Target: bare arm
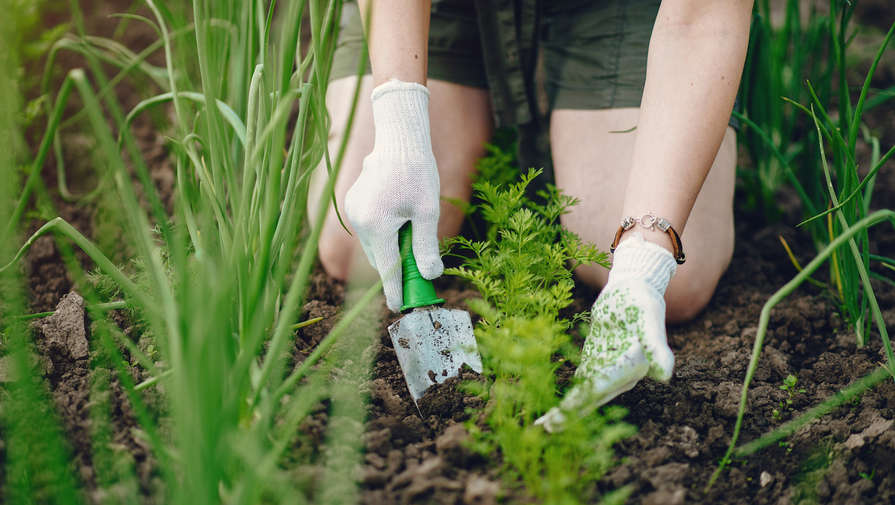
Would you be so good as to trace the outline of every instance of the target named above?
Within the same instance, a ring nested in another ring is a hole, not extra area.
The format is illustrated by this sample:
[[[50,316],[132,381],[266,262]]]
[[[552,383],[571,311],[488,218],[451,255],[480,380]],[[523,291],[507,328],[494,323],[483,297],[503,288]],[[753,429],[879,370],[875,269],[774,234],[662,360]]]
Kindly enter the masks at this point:
[[[439,214],[440,181],[432,148],[429,121],[429,93],[426,87],[430,2],[418,0],[360,0],[360,9],[364,16],[375,88],[371,94],[372,115],[375,139],[372,152],[364,158],[361,172],[345,196],[345,212],[371,264],[380,274],[388,307],[397,313],[403,302],[398,232],[408,221],[412,228],[412,251],[419,272],[426,280],[438,277],[443,271],[437,237]]]
[[[661,5],[650,42],[646,80],[633,156],[631,173],[625,196],[624,215],[637,217],[650,212],[669,220],[678,233],[682,233],[689,214],[721,143],[737,92],[748,42],[753,0],[664,0]],[[670,239],[662,232],[650,232],[637,228],[648,239],[670,249]]]
[[[415,82],[425,85],[427,72],[428,38],[431,4],[431,0],[358,0],[368,38],[374,85],[379,85],[390,79],[396,79],[407,82]]]

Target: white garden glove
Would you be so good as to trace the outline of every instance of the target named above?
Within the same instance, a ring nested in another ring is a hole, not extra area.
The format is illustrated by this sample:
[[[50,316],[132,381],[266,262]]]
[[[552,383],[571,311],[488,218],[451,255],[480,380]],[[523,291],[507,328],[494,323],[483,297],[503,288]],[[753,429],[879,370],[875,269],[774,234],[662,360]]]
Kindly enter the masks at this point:
[[[346,194],[345,207],[347,217],[356,234],[369,261],[381,277],[388,307],[393,311],[398,311],[402,304],[402,284],[398,237],[398,230],[409,220],[412,224],[412,248],[419,272],[427,280],[442,275],[443,265],[439,252],[437,236],[440,184],[430,136],[428,105],[429,92],[424,85],[391,80],[373,89],[372,102],[375,132],[374,150],[364,159],[362,173]]]
[[[608,280],[593,306],[591,327],[583,348],[581,362],[575,374],[577,382],[560,403],[535,422],[551,432],[560,430],[568,415],[584,416],[631,388],[645,375],[666,383],[671,377],[675,360],[666,340],[664,292],[676,269],[676,263],[671,253],[658,245],[644,240],[641,234],[636,232],[617,247]]]

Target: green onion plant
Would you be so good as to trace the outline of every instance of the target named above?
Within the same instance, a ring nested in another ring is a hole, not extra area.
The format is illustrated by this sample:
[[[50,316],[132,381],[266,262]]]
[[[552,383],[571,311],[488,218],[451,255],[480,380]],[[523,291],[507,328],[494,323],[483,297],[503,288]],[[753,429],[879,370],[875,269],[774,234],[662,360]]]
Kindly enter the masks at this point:
[[[733,113],[741,123],[740,144],[748,153],[753,166],[740,172],[738,179],[744,191],[747,205],[758,207],[771,217],[779,214],[777,194],[783,184],[790,184],[798,193],[809,214],[823,201],[822,184],[817,178],[813,146],[815,133],[809,121],[797,111],[785,105],[784,98],[800,101],[811,99],[804,84],[806,78],[821,84],[816,91],[825,104],[832,95],[832,81],[836,66],[835,60],[823,56],[830,54],[834,21],[829,12],[820,12],[813,2],[807,14],[802,1],[790,0],[785,1],[782,22],[773,18],[770,0],[760,0],[755,3],[749,46],[739,94],[740,107]]]
[[[26,311],[23,278],[18,270],[6,269],[0,273],[0,427],[4,444],[2,451],[4,464],[0,472],[0,496],[7,503],[34,503],[73,504],[76,485],[74,476],[68,466],[69,450],[64,441],[48,392],[33,370],[39,367],[29,350],[29,329],[26,320],[13,316],[22,314]],[[0,187],[0,222],[6,223],[12,216],[19,179],[19,165],[26,154],[21,130],[22,94],[15,75],[7,72],[0,76],[0,142],[7,148],[0,150],[0,177],[4,182]],[[0,18],[0,65],[8,69],[18,69],[20,62],[19,17],[13,14]],[[14,253],[13,242],[3,239],[0,243],[0,257],[8,258]]]
[[[799,224],[809,231],[819,252],[846,228],[869,213],[876,173],[892,155],[892,149],[881,154],[879,141],[861,122],[862,115],[868,109],[885,103],[892,95],[892,90],[872,90],[871,79],[891,39],[892,29],[885,37],[870,67],[863,85],[856,92],[847,80],[849,65],[848,48],[860,28],[853,25],[854,3],[843,0],[835,0],[824,13],[813,7],[806,23],[800,2],[793,0],[786,1],[782,25],[772,23],[770,2],[764,0],[756,3],[753,28],[741,92],[745,113],[735,113],[744,125],[742,140],[754,164],[753,171],[740,174],[750,196],[772,206],[777,192],[787,181],[800,197],[806,219]],[[882,265],[892,265],[893,259],[883,256],[871,257],[867,233],[860,233],[850,245],[848,250],[834,253],[830,263],[830,291],[839,302],[846,320],[856,328],[859,345],[863,345],[871,323],[869,316],[872,294],[867,276],[893,283],[887,276],[869,270],[872,260]],[[858,141],[870,146],[870,158],[865,166],[859,166]],[[818,145],[827,142],[829,150],[818,150]],[[835,110],[827,110],[830,103],[835,104]]]
[[[872,279],[893,283],[891,279],[872,267],[884,267],[893,263],[891,258],[870,253],[869,228],[886,221],[895,226],[895,211],[888,209],[872,211],[871,201],[875,176],[895,152],[895,145],[881,154],[879,143],[862,124],[862,116],[869,104],[882,104],[884,100],[871,95],[871,79],[895,32],[894,23],[880,45],[854,102],[844,72],[846,49],[851,36],[846,30],[853,6],[833,1],[832,12],[839,15],[838,28],[831,32],[832,55],[839,69],[837,110],[835,114],[827,108],[811,82],[806,85],[810,98],[808,105],[787,100],[810,120],[815,131],[814,149],[819,169],[815,176],[823,181],[829,205],[826,210],[814,214],[800,224],[816,224],[823,232],[816,236],[820,250],[817,256],[791,280],[774,294],[763,307],[752,355],[743,386],[737,419],[729,448],[708,485],[713,484],[732,457],[748,455],[779,440],[804,425],[887,378],[895,379],[895,358],[885,321],[872,284]],[[748,387],[756,369],[766,334],[772,308],[810,277],[828,259],[834,287],[848,320],[856,329],[858,347],[867,344],[872,326],[876,328],[885,356],[885,363],[878,369],[809,411],[767,434],[741,447],[737,446],[747,406]],[[859,138],[871,147],[868,167],[859,166],[857,152]]]
[[[113,41],[87,35],[77,2],[72,2],[74,32],[61,39],[52,52],[75,51],[83,56],[87,68],[72,70],[62,82],[47,116],[47,126],[22,190],[0,223],[4,247],[13,241],[34,198],[47,199],[40,174],[50,155],[60,160],[60,130],[85,124],[97,145],[98,186],[93,194],[76,196],[66,189],[64,167],[59,163],[60,197],[73,199],[113,192],[128,247],[135,255],[129,268],[116,265],[98,245],[60,217],[49,220],[27,239],[18,251],[0,255],[0,274],[13,277],[26,250],[42,235],[53,234],[64,253],[73,245],[86,253],[102,276],[115,284],[115,293],[153,340],[158,358],[136,345],[105,317],[108,301],[67,252],[67,263],[90,308],[96,419],[108,416],[103,397],[111,379],[97,370],[113,368],[137,418],[139,435],[148,443],[164,485],[146,500],[167,503],[305,503],[323,496],[337,496],[329,502],[351,501],[351,493],[328,494],[325,488],[303,487],[282,461],[295,443],[299,425],[323,398],[332,397],[343,418],[354,419],[354,428],[336,430],[331,438],[357,438],[359,388],[329,387],[327,351],[349,330],[350,320],[368,307],[382,288],[371,285],[313,353],[299,364],[292,361],[291,344],[316,256],[317,242],[344,149],[333,155],[326,150],[329,123],[324,98],[340,19],[341,1],[310,0],[270,3],[198,0],[183,6],[146,1],[147,12],[121,14],[121,23],[148,23],[160,40],[137,54]],[[173,214],[166,212],[130,128],[134,121],[160,107],[171,107],[168,144],[176,181]],[[117,455],[104,449],[109,429],[100,421],[93,432],[98,485],[123,484],[122,503],[134,499],[130,472],[116,463]],[[65,463],[64,444],[55,444],[48,428],[47,443],[56,447],[45,456],[60,464],[44,466],[64,489],[56,494],[59,504],[85,501]],[[152,83],[160,91],[125,111],[116,99],[116,85],[126,78]],[[306,225],[310,172],[322,164],[329,176],[316,221]],[[9,496],[34,496],[34,483],[13,457],[7,469]],[[25,341],[24,318],[3,316],[4,326]],[[24,405],[39,404],[38,391],[22,387]],[[145,60],[155,51],[164,51],[164,66],[153,66]],[[150,379],[135,384],[132,366],[142,367]],[[63,114],[74,95],[79,101],[79,112],[67,117]],[[36,376],[23,373],[17,384],[40,384]],[[163,397],[163,410],[146,400],[151,393]],[[24,314],[23,307],[5,304],[4,314]],[[353,486],[344,476],[332,485]]]

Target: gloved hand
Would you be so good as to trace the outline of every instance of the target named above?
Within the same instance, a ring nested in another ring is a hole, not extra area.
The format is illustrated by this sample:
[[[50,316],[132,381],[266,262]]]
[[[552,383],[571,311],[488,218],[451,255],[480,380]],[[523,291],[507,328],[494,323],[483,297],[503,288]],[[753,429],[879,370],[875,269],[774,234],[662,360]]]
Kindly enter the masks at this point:
[[[591,327],[583,348],[581,362],[574,376],[578,382],[567,394],[560,403],[535,422],[550,432],[560,430],[569,415],[584,416],[631,388],[645,375],[666,383],[671,377],[675,360],[666,340],[664,292],[676,269],[676,263],[671,253],[658,245],[644,240],[640,233],[635,233],[616,248],[608,281],[593,306]]]
[[[373,89],[372,96],[375,136],[374,150],[364,159],[362,173],[346,194],[345,205],[346,216],[354,230],[371,265],[380,273],[388,307],[393,311],[398,311],[402,304],[402,289],[398,234],[399,228],[409,220],[412,225],[412,248],[420,274],[428,280],[442,275],[443,265],[439,252],[437,236],[440,184],[430,136],[428,105],[429,91],[421,84],[391,80]]]

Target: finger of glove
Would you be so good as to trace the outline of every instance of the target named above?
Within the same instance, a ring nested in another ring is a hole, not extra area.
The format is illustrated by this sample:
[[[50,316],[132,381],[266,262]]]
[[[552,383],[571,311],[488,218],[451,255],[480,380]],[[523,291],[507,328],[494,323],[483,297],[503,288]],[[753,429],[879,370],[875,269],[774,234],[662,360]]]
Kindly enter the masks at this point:
[[[566,417],[558,407],[553,407],[546,413],[537,419],[533,424],[541,426],[549,433],[561,432],[564,427],[566,421]]]
[[[444,267],[439,251],[437,235],[438,212],[436,211],[433,220],[432,216],[412,220],[412,247],[415,260],[419,271],[423,278],[430,280],[438,277],[443,273]]]
[[[402,289],[401,267],[397,233],[390,233],[377,242],[375,267],[378,271],[382,280],[384,293],[386,297],[386,301],[388,308],[394,312],[398,312],[403,302]]]
[[[568,419],[566,413],[573,413],[582,417],[588,415],[597,408],[607,403],[619,395],[632,389],[643,376],[646,367],[641,367],[631,377],[630,381],[611,388],[604,389],[600,392],[585,392],[589,386],[583,383],[577,386],[568,394],[559,407],[554,407],[536,420],[534,424],[542,426],[548,433],[555,433],[563,430]]]
[[[582,381],[568,393],[561,403],[563,410],[573,410],[584,414],[584,409],[593,409],[603,405],[622,393],[628,390],[648,373],[649,365],[642,347],[639,343],[635,342],[622,353],[617,355],[609,355],[585,356],[575,375]]]

